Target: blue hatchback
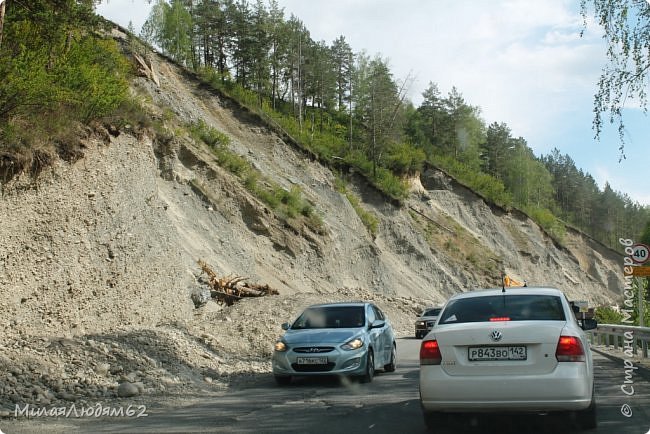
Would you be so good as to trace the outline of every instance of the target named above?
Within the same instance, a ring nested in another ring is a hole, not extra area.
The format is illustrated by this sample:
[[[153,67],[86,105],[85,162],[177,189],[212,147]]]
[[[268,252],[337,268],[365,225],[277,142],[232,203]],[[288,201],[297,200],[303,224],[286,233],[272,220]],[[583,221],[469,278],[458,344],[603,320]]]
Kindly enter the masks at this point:
[[[363,382],[370,382],[378,369],[390,372],[394,371],[396,366],[396,348],[394,331],[389,321],[378,307],[368,302],[347,302],[313,305],[307,308],[292,324],[286,323],[281,326],[286,332],[275,344],[272,360],[273,374],[277,383],[281,385],[289,384],[294,376],[310,376],[333,375],[356,376]]]

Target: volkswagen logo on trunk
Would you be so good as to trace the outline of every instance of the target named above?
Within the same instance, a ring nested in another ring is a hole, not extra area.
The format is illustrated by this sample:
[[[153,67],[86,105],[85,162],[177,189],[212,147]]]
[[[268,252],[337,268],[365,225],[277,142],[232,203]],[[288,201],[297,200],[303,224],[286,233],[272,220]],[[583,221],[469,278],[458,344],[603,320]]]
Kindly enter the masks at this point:
[[[490,337],[493,341],[497,342],[501,340],[503,336],[501,332],[497,330],[495,330],[490,333]]]

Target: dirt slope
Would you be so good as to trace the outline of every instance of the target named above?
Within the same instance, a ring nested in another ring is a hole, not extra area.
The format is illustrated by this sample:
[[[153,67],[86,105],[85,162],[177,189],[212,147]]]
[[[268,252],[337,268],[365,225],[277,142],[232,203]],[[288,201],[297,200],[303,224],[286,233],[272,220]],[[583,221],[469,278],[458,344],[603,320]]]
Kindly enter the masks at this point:
[[[373,239],[344,195],[334,189],[335,174],[285,142],[251,114],[210,90],[161,57],[151,56],[161,87],[141,76],[134,81],[133,91],[157,118],[177,127],[200,119],[230,137],[232,150],[248,159],[262,174],[288,189],[297,184],[324,221],[324,234],[287,224],[247,191],[238,180],[219,166],[210,151],[192,141],[181,131],[165,144],[126,128],[116,137],[100,133],[87,140],[86,157],[73,164],[58,162],[35,182],[23,176],[4,186],[0,204],[0,305],[3,314],[0,347],[0,406],[12,409],[15,403],[51,403],[61,399],[84,400],[115,396],[120,382],[137,382],[140,394],[182,392],[199,387],[222,387],[234,373],[269,371],[268,357],[281,322],[289,319],[307,304],[325,300],[373,299],[387,311],[400,334],[411,333],[413,315],[425,304],[441,303],[452,293],[497,284],[501,271],[532,284],[559,286],[571,297],[595,304],[610,303],[620,296],[620,256],[574,232],[567,234],[566,248],[557,247],[528,217],[495,209],[439,171],[429,170],[413,181],[414,192],[403,207],[394,207],[355,176],[350,188],[359,195],[365,208],[380,217],[379,232]],[[212,303],[195,310],[189,294],[204,287],[196,260],[205,259],[219,275],[237,274],[278,289],[281,296],[247,300],[227,309]]]

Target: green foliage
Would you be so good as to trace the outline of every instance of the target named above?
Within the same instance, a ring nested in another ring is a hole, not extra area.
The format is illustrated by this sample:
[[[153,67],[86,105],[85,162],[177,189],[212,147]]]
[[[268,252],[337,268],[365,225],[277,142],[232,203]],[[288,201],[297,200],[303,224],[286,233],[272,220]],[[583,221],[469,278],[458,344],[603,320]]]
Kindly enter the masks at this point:
[[[640,236],[639,241],[647,245],[650,245],[650,219],[649,219],[646,224],[643,231]]]
[[[506,191],[505,187],[502,182],[482,172],[470,168],[451,157],[439,156],[432,156],[430,159],[434,164],[443,169],[475,191],[484,196],[487,200],[491,201],[500,206],[507,208],[511,208],[513,202],[510,193]]]
[[[224,81],[215,70],[203,69],[201,73],[203,79],[207,81],[214,87],[237,101],[259,115],[269,123],[290,136],[299,144],[313,152],[324,160],[331,163],[333,155],[356,168],[366,177],[371,184],[393,199],[402,200],[408,195],[408,187],[404,181],[392,171],[383,167],[373,167],[372,161],[368,159],[365,153],[358,149],[350,150],[347,143],[333,132],[329,130],[315,131],[315,126],[309,121],[305,121],[301,130],[300,123],[294,118],[274,110],[265,102],[260,108],[257,104],[258,98],[255,93],[229,81]],[[407,165],[412,168],[421,166],[422,152],[405,144],[396,146],[396,150],[403,152],[403,156],[408,159]]]
[[[534,206],[527,206],[522,209],[536,222],[557,242],[561,245],[564,245],[564,238],[566,231],[565,225],[560,221],[557,218],[552,212],[547,209]]]
[[[223,133],[207,125],[203,120],[199,120],[199,121],[190,125],[190,131],[194,136],[205,143],[212,148],[217,148],[227,146],[230,144],[230,138]]]
[[[39,0],[32,2],[12,2],[5,18],[0,56],[0,151],[9,157],[14,167],[27,168],[32,160],[39,167],[56,153],[65,158],[76,158],[80,155],[75,134],[75,125],[106,117],[117,111],[127,101],[127,77],[129,66],[113,40],[100,38],[95,31],[98,22],[92,11],[94,2],[66,0],[54,4]]]
[[[345,155],[344,161],[359,170],[369,181],[373,185],[389,197],[399,200],[406,198],[408,194],[408,188],[405,182],[388,169],[381,167],[375,167],[371,161],[359,150],[353,150]]]
[[[153,45],[157,45],[162,48],[163,52],[171,57],[178,62],[187,66],[194,66],[193,61],[193,55],[192,36],[193,22],[192,17],[189,12],[185,7],[182,0],[173,0],[169,3],[164,0],[158,0],[152,8],[149,16],[142,28],[141,35],[146,41]]]
[[[227,135],[209,126],[202,120],[190,125],[189,128],[191,134],[195,139],[203,142],[210,147],[218,162],[218,164],[239,177],[245,179],[248,174],[252,171],[252,167],[246,159],[232,152],[228,147],[230,139]]]
[[[609,306],[603,306],[595,308],[595,318],[599,324],[621,324],[623,317],[621,313],[613,308]]]
[[[375,214],[370,211],[365,210],[361,204],[359,198],[352,192],[348,190],[344,180],[337,178],[335,181],[335,189],[339,192],[345,195],[347,199],[366,228],[373,238],[376,236],[379,224],[379,220]]]
[[[56,83],[61,85],[61,103],[75,107],[82,121],[87,122],[92,119],[100,118],[111,113],[126,99],[128,86],[126,75],[130,67],[124,57],[120,54],[114,40],[102,40],[88,36],[82,38],[78,43],[74,44],[52,71]]]
[[[278,132],[321,161],[337,167],[352,168],[388,197],[401,202],[407,197],[408,187],[400,177],[417,172],[426,161],[443,168],[461,183],[476,191],[489,201],[507,208],[517,207],[527,212],[558,240],[562,239],[564,229],[556,216],[614,247],[619,234],[636,234],[650,219],[650,209],[642,207],[607,187],[602,193],[591,176],[552,158],[537,158],[522,137],[513,137],[506,123],[485,125],[479,108],[470,104],[454,86],[445,96],[435,83],[430,83],[418,108],[403,102],[409,79],[396,79],[382,55],[371,57],[364,53],[354,53],[342,35],[330,44],[313,40],[303,22],[294,15],[287,19],[275,0],[266,7],[263,1],[157,0],[143,28],[143,35],[175,59],[199,72],[205,81],[263,119]],[[631,85],[630,91],[645,100],[645,91],[637,85],[647,78],[647,54],[640,53],[648,36],[640,33],[647,21],[647,14],[637,14],[640,0],[625,0],[620,7],[605,0],[583,0],[583,12],[586,17],[586,4],[594,3],[600,24],[616,24],[607,29],[610,63],[619,69],[604,71],[597,97],[597,118],[607,107],[614,115],[621,114],[621,80],[628,79]],[[32,100],[42,101],[52,98],[47,87],[34,87]],[[244,168],[222,156],[224,163],[249,175]],[[248,183],[258,185],[253,176]]]
[[[631,306],[625,304],[621,309],[631,310],[629,320],[633,322],[631,325],[640,326],[639,317],[639,291],[642,291],[642,298],[645,300],[644,305],[644,326],[646,327],[650,326],[650,283],[650,279],[646,278],[641,279],[632,279],[631,291],[634,295],[631,301]]]
[[[313,207],[307,200],[303,198],[301,189],[297,186],[293,186],[289,191],[271,180],[262,176],[245,158],[236,154],[228,148],[230,141],[228,136],[208,125],[201,120],[187,126],[190,134],[196,141],[202,142],[210,147],[219,165],[237,177],[250,192],[275,212],[280,217],[286,220],[290,219],[303,218],[306,225],[319,233],[323,231],[323,221],[315,212]]]
[[[647,2],[639,0],[581,0],[581,11],[586,26],[592,14],[603,30],[607,47],[606,52],[607,64],[603,67],[594,98],[594,111],[593,127],[596,132],[596,138],[600,137],[603,125],[603,114],[608,112],[609,123],[617,123],[619,133],[621,158],[624,158],[624,134],[623,109],[628,99],[635,99],[645,112],[648,106],[647,87],[649,73],[650,53],[647,48],[650,44],[650,15]],[[593,4],[593,10],[589,7]]]
[[[386,167],[397,174],[413,174],[421,171],[426,158],[424,151],[406,143],[402,143],[400,144],[394,144],[388,147],[385,162]]]
[[[556,206],[553,210],[559,217],[613,248],[619,248],[618,239],[624,234],[637,235],[650,220],[650,207],[644,207],[634,201],[627,195],[613,190],[607,182],[601,191],[592,176],[578,169],[569,155],[562,155],[559,150],[553,149],[551,153],[541,157],[540,161],[544,164],[551,176],[552,192]]]

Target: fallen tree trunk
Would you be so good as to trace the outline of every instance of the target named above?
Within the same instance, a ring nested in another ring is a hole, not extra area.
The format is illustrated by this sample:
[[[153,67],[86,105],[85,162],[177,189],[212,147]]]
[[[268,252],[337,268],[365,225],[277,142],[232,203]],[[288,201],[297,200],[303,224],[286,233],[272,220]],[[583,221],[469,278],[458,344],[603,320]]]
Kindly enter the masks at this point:
[[[268,284],[263,285],[259,284],[250,284],[244,281],[248,278],[239,276],[228,276],[220,278],[217,275],[205,261],[199,259],[198,263],[202,270],[209,278],[208,284],[211,289],[211,298],[220,304],[232,305],[243,298],[248,297],[259,297],[269,295],[278,295],[279,291],[268,286]]]

